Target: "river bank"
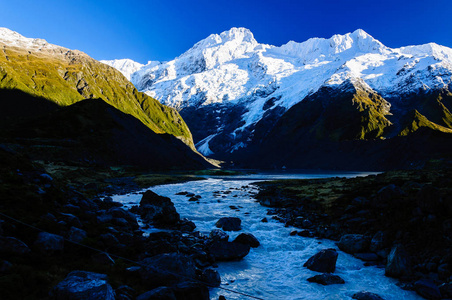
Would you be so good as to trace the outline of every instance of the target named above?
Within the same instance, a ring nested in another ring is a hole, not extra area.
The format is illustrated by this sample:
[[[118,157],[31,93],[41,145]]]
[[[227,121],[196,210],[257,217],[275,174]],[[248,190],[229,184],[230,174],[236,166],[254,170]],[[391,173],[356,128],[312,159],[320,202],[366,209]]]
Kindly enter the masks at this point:
[[[183,265],[188,275],[196,279],[202,279],[204,269],[211,264],[207,257],[199,257],[196,264],[185,258],[191,255],[198,255],[200,250],[192,245],[205,240],[193,233],[193,227],[188,220],[180,220],[176,214],[172,222],[161,221],[154,225],[170,229],[170,233],[144,237],[135,215],[124,209],[122,205],[111,200],[110,195],[130,193],[153,185],[203,179],[192,175],[185,175],[181,173],[149,173],[126,167],[107,168],[86,163],[61,163],[38,161],[32,161],[26,156],[2,145],[0,149],[0,231],[0,293],[3,299],[67,299],[73,297],[65,288],[78,281],[81,285],[76,287],[84,292],[77,296],[81,299],[90,299],[100,293],[102,299],[131,299],[157,286],[142,277],[164,275],[163,271],[146,270],[147,265],[157,263],[145,260],[150,257],[157,257],[166,253],[173,253],[171,260],[175,266]],[[204,295],[208,295],[207,285],[201,284],[188,284],[167,277],[163,283],[181,285],[165,293]],[[161,257],[161,265],[165,266],[165,257]]]
[[[179,173],[151,174],[122,167],[108,168],[79,164],[61,164],[31,161],[26,157],[2,147],[0,151],[0,191],[2,195],[0,225],[0,291],[3,299],[66,299],[68,295],[60,287],[81,279],[88,284],[99,283],[106,299],[134,299],[149,292],[178,297],[192,295],[190,299],[209,299],[208,286],[218,286],[220,273],[223,288],[233,287],[243,291],[252,291],[266,299],[272,299],[271,295],[283,291],[282,299],[305,299],[306,293],[315,298],[326,296],[324,290],[305,280],[314,274],[302,266],[308,258],[323,248],[335,246],[329,240],[319,241],[291,235],[293,229],[279,225],[284,216],[266,217],[267,209],[259,205],[254,198],[257,191],[251,184],[251,178],[236,180],[232,177],[221,179],[206,179],[206,177],[226,174],[208,171],[186,175]],[[398,295],[409,296],[384,278],[378,268],[363,268],[362,263],[342,252],[339,256],[338,273],[347,281],[346,290],[328,287],[326,295],[339,293],[348,299],[356,292],[378,286],[389,299],[397,299]],[[241,231],[228,232],[231,242],[241,233],[251,233],[257,236],[261,246],[255,249],[227,242],[235,253],[234,259],[245,259],[222,264],[222,254],[215,246],[226,246],[222,232],[211,233],[219,219],[235,215],[243,220]],[[176,280],[164,272],[152,270],[149,265],[160,265],[161,269],[174,269],[195,280],[195,284],[188,284],[186,280]],[[211,296],[215,299],[222,295],[224,290],[213,289]],[[281,260],[275,260],[274,256],[289,255]],[[229,300],[236,294],[224,293]],[[158,194],[144,192],[150,188]],[[156,276],[165,280],[155,283]],[[280,214],[291,210],[281,208]],[[172,287],[161,290],[162,285]]]
[[[291,234],[336,240],[340,249],[366,261],[366,265],[378,265],[386,269],[386,275],[400,279],[400,286],[406,289],[415,290],[421,295],[430,299],[438,299],[451,297],[452,247],[450,232],[452,209],[452,173],[450,168],[427,170],[397,171],[359,178],[342,178],[299,180],[289,180],[257,183],[260,189],[259,193],[256,197],[263,206],[272,207],[269,211],[269,217],[296,228]],[[397,261],[395,269],[391,263]]]

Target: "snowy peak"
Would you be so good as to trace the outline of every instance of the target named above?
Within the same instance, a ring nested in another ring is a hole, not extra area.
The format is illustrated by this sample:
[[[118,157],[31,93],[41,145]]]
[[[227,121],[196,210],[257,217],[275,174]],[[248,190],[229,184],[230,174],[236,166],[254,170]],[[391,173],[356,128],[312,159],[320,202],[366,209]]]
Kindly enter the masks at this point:
[[[223,46],[229,46],[230,49],[232,45],[236,46],[246,44],[249,48],[253,48],[258,44],[253,35],[251,31],[245,28],[232,28],[231,30],[225,31],[220,34],[212,34],[205,39],[195,44],[192,48],[182,55],[182,56],[188,53],[198,51],[202,51],[209,48],[217,48]]]
[[[144,65],[134,61],[130,59],[117,59],[113,60],[103,60],[99,61],[110,66],[118,70],[130,81],[131,79],[131,75],[137,71],[144,67]]]
[[[188,64],[197,64],[202,66],[194,69],[197,71],[202,70],[211,69],[231,60],[242,58],[245,53],[252,52],[258,44],[250,30],[243,28],[232,28],[231,30],[225,31],[220,34],[213,34],[201,41],[195,44],[193,47],[176,59],[180,62],[180,65],[189,68]]]
[[[27,38],[18,33],[7,28],[0,28],[0,43],[8,44],[8,46],[19,47],[37,51],[48,50],[58,50],[56,49],[65,50],[70,50],[63,47],[58,46],[50,44],[46,40],[37,38]]]
[[[292,107],[313,95],[321,89],[341,92],[366,93],[387,99],[388,103],[408,101],[414,94],[445,89],[452,90],[452,49],[434,43],[393,49],[386,46],[361,29],[341,35],[335,35],[330,38],[313,38],[300,43],[292,41],[279,47],[258,43],[251,32],[244,28],[233,28],[220,34],[212,34],[172,61],[147,65],[131,75],[131,81],[140,90],[157,99],[162,103],[178,109],[191,127],[199,149],[206,154],[221,151],[232,152],[253,142],[255,127],[267,120],[275,120]],[[380,100],[381,111],[386,113],[392,106]],[[197,129],[200,119],[204,119],[206,123]]]
[[[413,46],[402,47],[398,49],[402,54],[410,55],[423,56],[431,56],[436,59],[443,60],[447,60],[452,62],[452,49],[447,47],[442,46],[435,43],[430,43],[426,44]]]
[[[324,57],[329,57],[336,56],[349,50],[350,56],[355,55],[358,53],[381,53],[388,49],[383,44],[361,29],[359,29],[353,32],[342,35],[333,35],[330,39],[318,38],[313,38],[301,43],[291,41],[279,48],[273,50],[289,56],[304,58],[303,59],[308,61],[318,59]]]

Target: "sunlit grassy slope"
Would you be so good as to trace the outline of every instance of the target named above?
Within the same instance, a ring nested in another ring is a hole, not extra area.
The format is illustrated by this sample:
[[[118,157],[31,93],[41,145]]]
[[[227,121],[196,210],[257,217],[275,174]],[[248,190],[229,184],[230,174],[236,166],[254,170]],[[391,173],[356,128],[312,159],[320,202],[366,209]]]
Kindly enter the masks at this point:
[[[51,100],[61,106],[67,106],[84,99],[99,98],[125,113],[129,114],[135,117],[156,133],[168,133],[177,137],[193,148],[193,144],[191,134],[187,126],[177,111],[161,104],[156,100],[140,92],[118,71],[111,67],[97,61],[82,52],[69,50],[61,47],[54,47],[50,49],[28,49],[5,45],[0,43],[1,50],[0,57],[0,89],[17,89],[33,95]]]

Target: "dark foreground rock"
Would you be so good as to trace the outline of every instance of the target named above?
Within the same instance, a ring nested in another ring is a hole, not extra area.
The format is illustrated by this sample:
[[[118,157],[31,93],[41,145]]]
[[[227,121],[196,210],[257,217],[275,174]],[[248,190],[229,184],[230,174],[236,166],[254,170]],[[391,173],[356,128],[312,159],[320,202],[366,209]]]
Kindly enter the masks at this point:
[[[176,253],[169,253],[167,254],[162,254],[147,258],[142,261],[143,268],[141,268],[140,273],[142,281],[148,285],[157,287],[163,285],[178,283],[186,281],[191,279],[196,280],[196,269],[194,261],[187,255]]]
[[[107,277],[105,274],[101,274],[83,271],[73,271],[61,282],[56,286],[54,288],[51,293],[51,297],[56,300],[83,300],[87,299],[94,300],[115,300],[115,294],[111,286],[107,281]]]
[[[218,220],[215,225],[216,225],[217,228],[220,228],[224,230],[225,231],[237,231],[241,230],[241,222],[240,218],[234,217],[223,217]]]
[[[355,293],[352,297],[353,299],[360,300],[384,300],[382,297],[377,294],[365,291],[360,291],[362,292]]]
[[[175,295],[176,299],[197,300],[208,300],[210,299],[209,290],[207,286],[199,283],[187,282],[183,282],[178,284],[173,287],[173,291]]]
[[[156,225],[173,225],[180,221],[180,217],[175,208],[170,198],[161,196],[149,190],[143,194],[139,207],[141,216],[144,222],[149,223]]]
[[[221,261],[240,260],[248,254],[250,250],[250,246],[246,244],[237,243],[224,241],[216,241],[211,244],[209,251],[217,261]]]
[[[211,269],[207,269],[203,271],[201,275],[201,280],[205,282],[210,286],[212,287],[216,287],[220,286],[221,282],[221,278],[219,273],[215,270]]]
[[[240,233],[233,242],[237,243],[246,244],[253,248],[256,248],[260,246],[260,243],[255,236],[250,233]]]
[[[34,245],[38,248],[40,252],[47,255],[51,255],[57,252],[59,252],[63,251],[64,247],[64,238],[61,236],[45,232],[40,232]]]
[[[344,252],[352,254],[366,251],[370,243],[369,239],[363,235],[357,234],[347,234],[342,236],[340,240],[337,244],[340,250],[344,251]]]
[[[341,284],[345,284],[345,282],[341,277],[337,275],[333,275],[328,273],[323,273],[325,274],[317,275],[316,275],[307,279],[307,281],[316,283],[324,285]]]
[[[0,236],[0,253],[9,254],[9,255],[14,254],[25,254],[30,252],[31,251],[27,245],[22,241],[16,238],[12,237],[4,237]]]
[[[170,286],[162,286],[149,291],[142,294],[137,297],[136,300],[209,300],[210,296],[208,288],[204,285],[199,283],[189,282],[183,282],[176,285]]]
[[[426,279],[421,279],[423,280],[416,281],[415,284],[415,290],[418,294],[427,299],[442,299],[441,293],[439,289],[435,284],[433,281]]]
[[[336,263],[338,256],[338,254],[335,249],[324,249],[319,252],[310,258],[303,266],[313,271],[325,273],[332,273],[335,271]]]
[[[411,274],[410,258],[402,245],[396,245],[391,251],[387,258],[387,262],[385,270],[385,275],[388,276],[398,278],[402,276],[406,276]]]
[[[176,297],[172,289],[168,287],[159,287],[144,293],[140,295],[135,299],[138,300],[156,300],[160,299],[171,300],[176,300]]]
[[[229,239],[229,235],[220,229],[213,229],[209,234],[209,238],[213,240],[214,241],[228,241]]]

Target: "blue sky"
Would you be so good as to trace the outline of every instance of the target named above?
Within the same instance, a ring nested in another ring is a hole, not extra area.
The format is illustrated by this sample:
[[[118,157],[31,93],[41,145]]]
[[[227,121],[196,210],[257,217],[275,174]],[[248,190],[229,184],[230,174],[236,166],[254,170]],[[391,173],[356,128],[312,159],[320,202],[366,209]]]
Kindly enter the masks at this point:
[[[396,47],[433,42],[452,48],[452,0],[412,0],[408,1],[388,0],[337,0],[333,1],[321,0],[314,1],[292,0],[260,1],[232,0],[193,0],[189,1],[175,0],[129,0],[125,1],[55,0],[38,1],[34,0],[0,0],[0,27],[6,27],[18,32],[27,37],[41,37],[52,43],[86,52],[96,59],[130,58],[142,63],[152,60],[169,60],[183,53],[195,43],[213,33],[220,33],[233,27],[245,27],[251,30],[258,42],[281,46],[291,40],[301,42],[312,37],[321,37],[328,38],[337,33],[342,34],[361,28],[389,47]]]

